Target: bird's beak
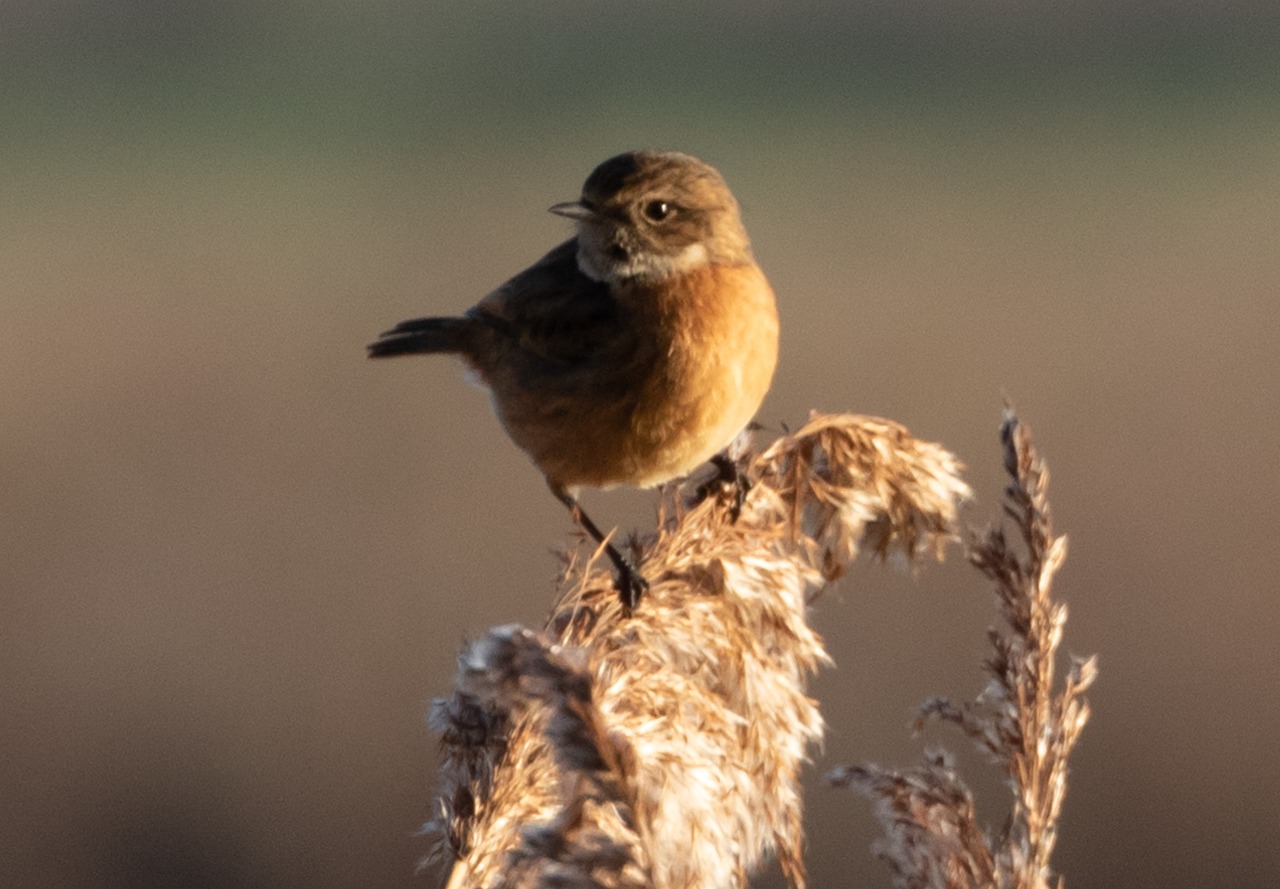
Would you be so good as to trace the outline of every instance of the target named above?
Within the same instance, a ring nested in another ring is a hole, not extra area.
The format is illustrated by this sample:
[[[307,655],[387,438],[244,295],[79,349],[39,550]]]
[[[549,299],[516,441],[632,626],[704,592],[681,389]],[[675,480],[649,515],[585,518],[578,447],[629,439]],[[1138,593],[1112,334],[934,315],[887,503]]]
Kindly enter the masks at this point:
[[[567,218],[579,221],[589,218],[593,215],[593,210],[584,204],[580,200],[567,202],[557,203],[549,208],[549,212]]]

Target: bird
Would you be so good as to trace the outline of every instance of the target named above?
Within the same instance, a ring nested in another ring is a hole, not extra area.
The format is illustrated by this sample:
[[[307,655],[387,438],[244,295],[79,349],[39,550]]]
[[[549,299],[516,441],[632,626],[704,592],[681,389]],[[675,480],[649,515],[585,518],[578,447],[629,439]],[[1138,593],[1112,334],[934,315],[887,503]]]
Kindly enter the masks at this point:
[[[578,199],[553,205],[550,212],[575,222],[576,233],[457,317],[424,317],[398,323],[368,346],[369,358],[441,353],[459,356],[490,393],[496,415],[508,435],[542,473],[550,490],[610,558],[625,613],[632,613],[649,584],[603,535],[578,502],[580,488],[651,487],[686,476],[706,462],[732,466],[723,452],[752,421],[770,388],[778,358],[779,324],[774,291],[754,257],[737,201],[716,168],[688,154],[669,151],[630,151],[604,160],[587,176]]]

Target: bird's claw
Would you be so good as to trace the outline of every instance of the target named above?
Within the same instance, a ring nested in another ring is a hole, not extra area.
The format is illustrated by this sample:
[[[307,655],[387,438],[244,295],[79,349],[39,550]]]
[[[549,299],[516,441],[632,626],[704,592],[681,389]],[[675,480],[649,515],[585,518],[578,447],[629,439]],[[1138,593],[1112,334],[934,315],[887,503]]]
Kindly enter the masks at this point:
[[[723,452],[714,456],[710,461],[717,469],[717,474],[698,487],[695,492],[695,501],[700,503],[719,489],[726,492],[732,499],[729,505],[730,523],[736,523],[744,506],[747,494],[751,487],[751,481],[735,460]]]
[[[615,589],[618,593],[625,613],[630,615],[649,588],[649,583],[632,565],[625,563],[618,565],[614,580]]]

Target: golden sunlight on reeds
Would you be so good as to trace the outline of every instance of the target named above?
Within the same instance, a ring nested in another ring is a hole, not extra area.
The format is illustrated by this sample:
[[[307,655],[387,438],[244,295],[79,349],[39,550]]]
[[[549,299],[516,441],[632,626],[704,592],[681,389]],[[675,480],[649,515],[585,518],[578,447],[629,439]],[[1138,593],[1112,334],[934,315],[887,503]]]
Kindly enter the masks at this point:
[[[954,456],[889,421],[852,415],[815,415],[805,427],[738,461],[751,485],[735,521],[733,497],[694,488],[666,491],[656,534],[631,545],[652,588],[632,617],[624,615],[609,572],[593,558],[569,557],[561,600],[540,634],[515,626],[496,628],[460,655],[457,693],[433,705],[432,722],[443,738],[443,784],[437,816],[427,827],[435,857],[453,865],[449,887],[643,887],[710,889],[741,885],[772,854],[795,886],[805,885],[800,771],[824,727],[817,703],[806,694],[808,679],[829,657],[807,619],[808,606],[862,549],[882,559],[895,552],[909,560],[938,555],[957,534],[957,506],[970,495]],[[1065,784],[1065,759],[1088,713],[1079,695],[1092,677],[1091,665],[1075,669],[1062,698],[1052,699],[1052,665],[1066,611],[1048,599],[1049,583],[1066,549],[1051,535],[1041,469],[1024,435],[1011,419],[1006,424],[1011,503],[1029,546],[1025,562],[1010,555],[998,530],[970,547],[972,562],[997,581],[1011,631],[993,635],[995,681],[973,708],[933,702],[927,712],[957,722],[1007,763],[1019,791],[1014,818],[998,848],[977,829],[968,792],[940,758],[909,774],[868,767],[843,770],[839,778],[873,796],[891,837],[884,847],[903,886],[1042,885]]]
[[[1004,510],[1023,540],[1023,556],[1011,549],[1003,529],[997,525],[971,537],[967,545],[968,560],[994,583],[998,607],[1006,626],[988,630],[993,652],[985,664],[991,680],[973,702],[957,703],[935,697],[922,705],[916,727],[934,719],[955,724],[1005,772],[1013,800],[999,835],[992,837],[982,831],[971,793],[945,750],[929,750],[922,765],[902,771],[871,765],[847,767],[831,773],[834,784],[851,786],[872,799],[886,837],[877,850],[891,866],[898,887],[1009,887],[1043,889],[1056,884],[1050,863],[1067,784],[1067,761],[1091,713],[1083,695],[1097,675],[1096,658],[1073,658],[1061,687],[1055,680],[1055,667],[1067,617],[1066,605],[1052,599],[1052,581],[1066,558],[1066,536],[1054,537],[1047,494],[1048,472],[1032,445],[1029,430],[1008,410],[1001,428],[1005,468],[1010,477]]]

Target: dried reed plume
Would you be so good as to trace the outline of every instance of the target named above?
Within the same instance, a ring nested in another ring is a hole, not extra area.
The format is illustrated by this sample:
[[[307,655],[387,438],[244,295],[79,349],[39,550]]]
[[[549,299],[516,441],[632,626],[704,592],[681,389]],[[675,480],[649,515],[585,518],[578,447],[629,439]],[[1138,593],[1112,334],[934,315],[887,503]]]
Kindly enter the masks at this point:
[[[954,456],[888,421],[848,415],[815,415],[803,429],[779,439],[758,455],[739,454],[739,464],[752,483],[735,522],[730,498],[711,496],[694,503],[668,491],[654,538],[632,547],[651,588],[632,617],[623,614],[609,574],[592,559],[570,559],[563,596],[542,634],[511,627],[496,629],[461,655],[457,693],[433,705],[432,724],[443,735],[443,789],[437,817],[427,825],[442,863],[453,863],[449,887],[657,887],[661,889],[722,889],[741,885],[770,852],[796,886],[804,886],[799,770],[824,727],[815,702],[806,695],[807,678],[829,658],[807,621],[807,606],[865,545],[878,557],[936,555],[955,530],[957,504],[969,494]]]
[[[989,838],[978,826],[973,798],[944,751],[929,751],[924,764],[902,772],[871,765],[842,768],[831,774],[833,782],[854,788],[871,798],[887,838],[878,844],[879,853],[890,863],[896,885],[905,889],[980,887],[1041,889],[1054,883],[1050,860],[1067,783],[1067,761],[1090,714],[1083,694],[1096,678],[1096,658],[1073,659],[1061,687],[1055,684],[1055,664],[1067,616],[1066,606],[1051,597],[1052,580],[1066,557],[1066,537],[1053,537],[1047,493],[1048,471],[1032,446],[1029,430],[1007,409],[1001,431],[1006,469],[1012,480],[1006,489],[1005,513],[1015,522],[1024,542],[1025,556],[1012,552],[1002,528],[993,526],[980,535],[972,534],[967,546],[969,561],[995,583],[999,609],[1007,627],[988,630],[993,653],[986,665],[992,679],[975,701],[961,704],[934,698],[923,704],[915,728],[935,719],[955,724],[1005,770],[1014,802],[999,836]]]

